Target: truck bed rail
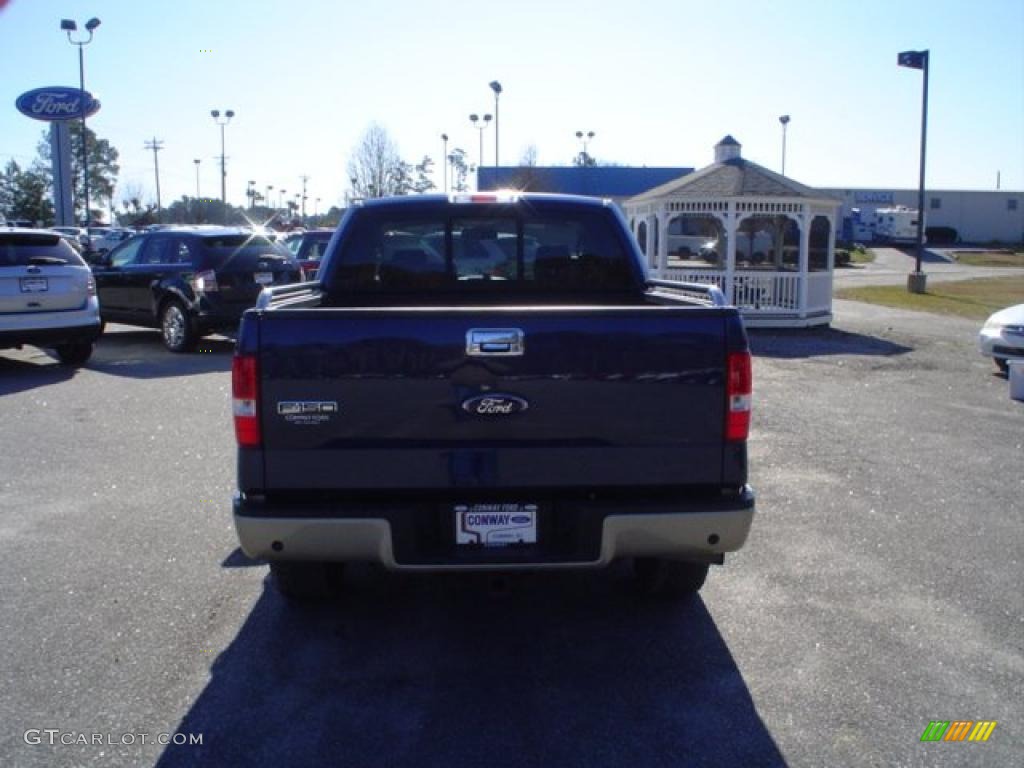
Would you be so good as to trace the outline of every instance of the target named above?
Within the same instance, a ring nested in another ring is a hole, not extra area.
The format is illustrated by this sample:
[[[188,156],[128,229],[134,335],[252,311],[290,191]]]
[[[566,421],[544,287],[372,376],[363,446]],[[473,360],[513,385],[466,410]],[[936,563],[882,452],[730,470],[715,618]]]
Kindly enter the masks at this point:
[[[682,294],[688,298],[694,299],[715,307],[723,307],[728,306],[723,292],[716,286],[708,284],[650,279],[646,283],[649,288],[668,289]]]
[[[301,305],[307,303],[314,304],[319,302],[322,295],[321,284],[315,281],[310,282],[302,282],[264,288],[259,295],[255,307],[259,310],[263,310],[272,306],[279,307]]]

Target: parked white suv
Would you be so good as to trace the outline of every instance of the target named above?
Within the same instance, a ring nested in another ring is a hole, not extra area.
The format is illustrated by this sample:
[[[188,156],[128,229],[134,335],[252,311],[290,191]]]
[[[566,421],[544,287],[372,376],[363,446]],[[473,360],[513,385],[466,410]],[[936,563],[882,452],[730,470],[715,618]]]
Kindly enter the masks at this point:
[[[58,233],[46,230],[0,227],[0,350],[27,344],[53,349],[61,362],[68,365],[82,365],[91,355],[95,339],[99,336],[101,327],[95,283],[91,270],[77,253]]]
[[[111,250],[122,242],[134,236],[136,233],[131,230],[116,228],[100,232],[96,235],[91,237],[91,245],[92,249],[99,254],[103,254]]]

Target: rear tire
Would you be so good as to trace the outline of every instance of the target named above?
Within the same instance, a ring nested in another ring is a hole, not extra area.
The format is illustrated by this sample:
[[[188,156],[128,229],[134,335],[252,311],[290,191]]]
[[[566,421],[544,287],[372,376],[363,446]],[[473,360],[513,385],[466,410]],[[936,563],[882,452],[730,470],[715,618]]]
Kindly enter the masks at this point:
[[[277,591],[287,600],[297,602],[315,602],[331,597],[340,587],[344,565],[340,563],[302,562],[289,562],[271,561],[270,572]]]
[[[55,352],[60,362],[65,365],[77,367],[82,365],[90,358],[93,351],[93,342],[75,342],[59,345],[55,348]]]
[[[684,598],[697,593],[705,583],[709,568],[708,563],[678,561],[655,558],[634,558],[634,572],[641,591],[648,595],[677,598]]]
[[[189,317],[183,305],[178,300],[173,300],[165,304],[160,315],[160,325],[164,344],[169,351],[176,353],[184,353],[193,350],[198,340],[198,336]]]
[[[1008,360],[1004,359],[997,358],[993,358],[996,366],[1001,373],[1008,374],[1009,372],[1009,367]]]

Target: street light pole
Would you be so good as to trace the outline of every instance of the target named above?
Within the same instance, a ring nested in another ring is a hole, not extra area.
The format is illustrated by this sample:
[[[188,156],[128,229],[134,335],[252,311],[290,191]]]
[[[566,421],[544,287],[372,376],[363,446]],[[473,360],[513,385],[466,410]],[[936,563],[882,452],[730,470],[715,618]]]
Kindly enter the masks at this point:
[[[577,131],[575,134],[577,138],[582,144],[583,148],[580,165],[587,166],[591,164],[588,152],[588,144],[596,135],[594,131],[589,131],[585,134],[581,131]]]
[[[228,212],[226,198],[226,169],[225,146],[225,127],[236,114],[230,109],[224,113],[224,119],[220,120],[220,114],[219,110],[212,110],[211,114],[216,124],[220,126],[221,132],[221,153],[220,158],[221,162],[222,200],[224,223],[227,224]]]
[[[441,136],[443,143],[443,168],[444,190],[444,194],[448,194],[448,170],[447,147],[449,137],[446,133],[442,133]]]
[[[922,271],[922,259],[924,247],[924,213],[927,122],[928,106],[929,50],[922,51],[905,51],[898,55],[898,66],[923,70],[923,80],[919,178],[917,230],[916,237],[916,259],[915,272],[908,276],[908,291],[912,293],[926,293],[926,276]]]
[[[92,40],[94,31],[102,22],[97,18],[93,17],[87,21],[85,26],[89,37],[81,41],[72,39],[71,33],[77,30],[77,25],[74,20],[66,19],[61,20],[61,29],[67,33],[68,41],[72,44],[78,46],[80,77],[80,90],[83,99],[81,119],[82,145],[82,163],[84,198],[85,207],[84,212],[85,224],[88,228],[90,221],[90,211],[88,165],[86,122],[86,115],[89,105],[85,103],[84,70],[84,46],[89,44]]]
[[[194,161],[196,172],[196,198],[198,202],[200,195],[200,159],[196,158]]]
[[[482,119],[475,113],[469,116],[470,121],[479,132],[479,148],[477,170],[477,190],[480,190],[479,175],[480,169],[483,164],[483,132],[492,119],[491,114],[484,114]]]
[[[790,115],[781,115],[779,119],[782,126],[782,154],[781,175],[785,176],[786,154],[786,141],[787,127],[790,120]]]
[[[494,165],[496,169],[499,164],[499,96],[503,90],[500,82],[495,80],[488,85],[494,93],[495,101],[495,111],[494,115],[495,129],[495,161]]]

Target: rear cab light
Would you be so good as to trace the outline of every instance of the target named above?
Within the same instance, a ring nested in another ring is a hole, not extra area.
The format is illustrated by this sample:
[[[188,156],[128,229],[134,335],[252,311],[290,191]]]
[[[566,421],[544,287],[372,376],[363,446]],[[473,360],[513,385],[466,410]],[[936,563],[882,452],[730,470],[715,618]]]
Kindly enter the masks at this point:
[[[261,430],[259,416],[259,369],[258,360],[255,355],[237,354],[232,359],[232,400],[235,431],[237,443],[241,447],[261,447]]]
[[[748,439],[752,402],[752,363],[750,351],[728,352],[727,359],[726,388],[726,408],[725,439],[729,442],[742,442]]]
[[[517,202],[519,197],[519,192],[512,190],[499,190],[494,192],[452,195],[450,201],[456,204],[472,204],[477,203],[492,204],[496,203],[507,204],[513,204]]]

